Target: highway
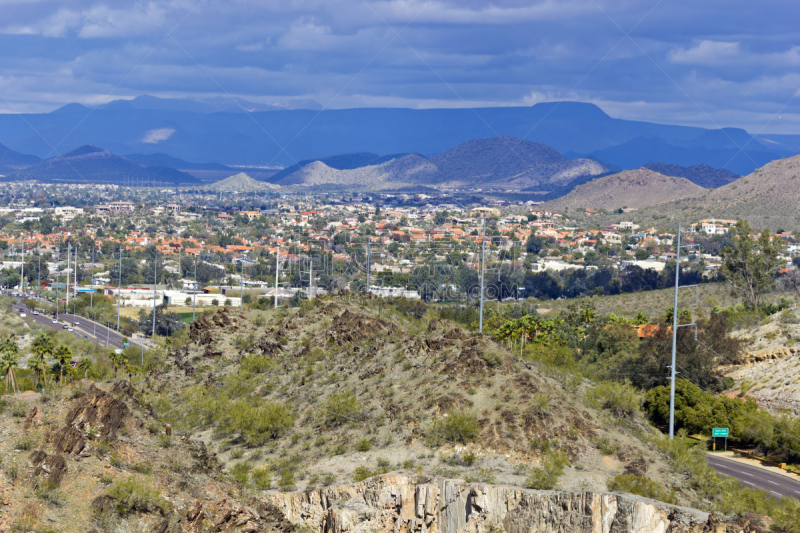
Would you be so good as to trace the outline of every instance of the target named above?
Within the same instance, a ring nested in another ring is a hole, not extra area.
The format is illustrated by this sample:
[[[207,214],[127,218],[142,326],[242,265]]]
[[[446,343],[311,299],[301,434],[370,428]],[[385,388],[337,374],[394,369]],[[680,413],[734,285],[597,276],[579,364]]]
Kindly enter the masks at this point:
[[[796,480],[784,475],[776,473],[732,459],[708,454],[708,464],[720,473],[734,478],[749,487],[762,489],[776,497],[792,497],[800,499],[800,477]]]
[[[40,325],[52,329],[64,330],[65,324],[73,328],[72,334],[80,338],[85,338],[93,342],[112,348],[123,348],[123,336],[112,329],[83,317],[71,314],[59,313],[57,323],[53,323],[54,317],[49,314],[41,314],[33,315],[33,311],[18,300],[12,307],[15,313],[25,312],[27,318]],[[131,344],[142,345],[140,339],[129,339]],[[149,348],[145,343],[145,349]]]

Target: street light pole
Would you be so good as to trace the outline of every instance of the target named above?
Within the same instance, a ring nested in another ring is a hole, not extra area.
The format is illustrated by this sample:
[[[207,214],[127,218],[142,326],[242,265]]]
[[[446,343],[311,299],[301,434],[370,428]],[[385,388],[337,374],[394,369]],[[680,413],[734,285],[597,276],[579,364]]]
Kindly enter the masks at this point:
[[[194,279],[193,302],[193,323],[195,320],[196,305],[197,283],[196,271],[197,263],[197,258],[195,254],[194,261]]]
[[[676,252],[675,281],[673,319],[672,357],[670,371],[670,405],[669,428],[669,436],[670,440],[674,440],[674,418],[675,396],[676,364],[677,333],[678,321],[678,298],[679,280],[680,264],[681,230],[681,224],[679,221]]]
[[[154,342],[155,336],[156,309],[156,304],[157,294],[156,290],[157,286],[157,248],[156,250],[154,260],[154,288],[153,317],[152,333],[151,338]]]
[[[122,260],[122,247],[120,247],[119,252],[120,256],[120,260],[118,278],[118,292],[117,296],[118,304],[117,330],[118,332],[120,328],[120,316],[121,294],[121,282]]]
[[[482,238],[481,265],[480,292],[480,299],[479,322],[479,333],[483,333],[483,319],[484,297],[484,291],[485,249],[485,238],[486,218],[483,219]]]

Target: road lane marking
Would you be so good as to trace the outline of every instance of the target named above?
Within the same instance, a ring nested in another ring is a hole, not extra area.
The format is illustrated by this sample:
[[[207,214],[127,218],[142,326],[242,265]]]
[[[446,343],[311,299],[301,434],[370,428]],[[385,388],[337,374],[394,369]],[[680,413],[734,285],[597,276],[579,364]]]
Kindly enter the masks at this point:
[[[740,472],[741,474],[746,475],[752,477],[753,477],[753,475],[745,472]]]
[[[753,486],[755,486],[754,484],[746,481],[741,480],[743,481],[740,482]]]
[[[773,493],[778,495],[782,497],[783,496],[782,494],[775,491],[770,491]]]
[[[769,480],[764,480],[772,484],[778,485],[780,484],[773,481]]]

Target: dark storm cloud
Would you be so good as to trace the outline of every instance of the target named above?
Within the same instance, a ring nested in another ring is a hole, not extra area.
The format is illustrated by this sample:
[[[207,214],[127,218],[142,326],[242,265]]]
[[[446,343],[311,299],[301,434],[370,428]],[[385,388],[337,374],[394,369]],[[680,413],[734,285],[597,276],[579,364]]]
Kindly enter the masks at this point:
[[[581,1],[307,0],[172,0],[60,1],[0,0],[0,109],[4,111],[46,111],[75,100],[89,105],[146,93],[168,97],[209,97],[229,94],[265,104],[314,101],[329,107],[388,106],[429,107],[528,105],[541,101],[567,99],[594,102],[614,116],[664,122],[713,126],[739,126],[757,132],[772,118],[764,131],[794,133],[800,123],[800,98],[792,99],[800,87],[800,41],[797,24],[800,8],[795,2]]]

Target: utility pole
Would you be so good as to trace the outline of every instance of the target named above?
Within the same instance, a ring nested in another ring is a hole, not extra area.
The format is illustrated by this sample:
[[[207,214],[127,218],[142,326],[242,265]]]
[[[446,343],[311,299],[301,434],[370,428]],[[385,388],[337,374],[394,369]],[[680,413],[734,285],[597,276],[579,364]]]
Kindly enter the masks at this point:
[[[479,333],[483,334],[482,333],[483,329],[483,319],[484,297],[484,271],[485,263],[484,265],[485,255],[485,238],[486,218],[483,219],[482,236],[481,267],[480,288],[480,298],[479,321]]]
[[[243,257],[240,261],[241,266],[240,283],[240,310],[243,306],[243,289],[244,267],[244,262]]]
[[[157,284],[157,250],[156,248],[154,259],[154,287],[153,292],[154,296],[153,311],[153,321],[151,338],[154,342],[155,338],[155,334],[156,312],[156,304],[157,294],[156,290]]]
[[[90,285],[92,290],[90,292],[90,311],[94,318],[93,311],[93,303],[94,281],[93,274],[94,270],[95,252],[95,246],[93,246],[92,251],[92,259],[91,276]]]
[[[197,259],[195,255],[194,262],[194,279],[193,302],[193,323],[195,320],[196,301],[197,287],[197,279],[196,275]]]
[[[60,277],[59,266],[59,250],[60,249],[56,248],[56,263],[55,261],[56,272],[56,320],[58,320],[58,312],[59,294],[58,289],[59,291],[59,281]]]
[[[67,261],[66,281],[65,294],[65,315],[68,315],[69,291],[70,273],[71,246],[71,244],[68,244]]]
[[[674,418],[675,396],[676,364],[677,333],[678,323],[678,300],[680,261],[681,233],[681,223],[679,222],[676,251],[675,282],[673,316],[672,349],[672,358],[670,370],[671,377],[670,390],[670,406],[669,429],[669,436],[670,440],[674,440]]]
[[[22,246],[21,245],[22,254],[20,276],[20,294],[24,293],[24,266],[25,248],[24,237],[23,235]]]
[[[76,247],[74,262],[74,268],[75,272],[74,279],[74,287],[76,292],[76,296],[73,300],[73,314],[76,314],[77,297],[77,293],[78,281],[77,277],[79,265],[78,260],[78,247]]]
[[[40,296],[41,294],[41,251],[37,243],[38,272],[37,273],[37,295]]]
[[[120,328],[120,315],[121,293],[121,282],[122,260],[122,246],[119,250],[120,258],[118,282],[118,295],[117,293],[118,304],[117,330],[118,332]]]
[[[277,249],[276,262],[275,284],[274,301],[274,308],[277,308],[278,304],[278,284],[279,280],[280,258],[280,245]]]
[[[370,281],[371,267],[370,262],[371,256],[370,258],[371,252],[371,243],[368,239],[367,247],[366,268],[366,291],[368,295],[370,291]]]

